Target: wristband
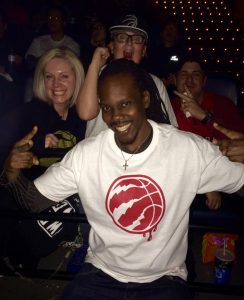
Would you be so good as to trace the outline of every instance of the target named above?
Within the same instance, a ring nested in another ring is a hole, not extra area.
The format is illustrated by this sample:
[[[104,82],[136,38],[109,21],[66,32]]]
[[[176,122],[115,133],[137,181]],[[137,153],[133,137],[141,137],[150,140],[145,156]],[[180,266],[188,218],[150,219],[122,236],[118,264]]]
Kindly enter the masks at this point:
[[[202,124],[208,124],[211,120],[213,116],[213,113],[209,112],[207,112],[206,115],[201,121]]]

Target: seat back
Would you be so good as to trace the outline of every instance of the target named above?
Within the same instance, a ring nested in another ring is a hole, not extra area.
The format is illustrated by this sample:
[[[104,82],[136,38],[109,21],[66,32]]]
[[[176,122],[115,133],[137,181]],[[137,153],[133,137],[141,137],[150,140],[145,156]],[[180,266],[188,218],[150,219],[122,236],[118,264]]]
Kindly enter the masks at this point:
[[[209,75],[207,79],[205,86],[205,90],[216,93],[227,97],[233,101],[235,105],[238,105],[239,90],[236,82],[233,77],[229,77],[222,75]]]

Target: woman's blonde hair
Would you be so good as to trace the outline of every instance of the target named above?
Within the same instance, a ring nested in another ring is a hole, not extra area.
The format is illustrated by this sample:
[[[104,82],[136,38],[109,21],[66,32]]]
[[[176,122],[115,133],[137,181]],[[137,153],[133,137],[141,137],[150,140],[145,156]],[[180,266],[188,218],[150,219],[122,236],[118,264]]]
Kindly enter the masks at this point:
[[[67,48],[64,47],[60,48],[54,48],[48,51],[40,57],[36,67],[34,75],[33,90],[34,96],[45,102],[50,102],[47,96],[45,88],[44,79],[44,71],[45,67],[52,59],[57,58],[61,58],[66,60],[70,63],[71,67],[74,72],[76,81],[75,86],[74,92],[72,97],[70,100],[70,106],[74,105],[78,96],[79,91],[84,81],[84,77],[85,77],[83,65],[75,53],[71,50]]]

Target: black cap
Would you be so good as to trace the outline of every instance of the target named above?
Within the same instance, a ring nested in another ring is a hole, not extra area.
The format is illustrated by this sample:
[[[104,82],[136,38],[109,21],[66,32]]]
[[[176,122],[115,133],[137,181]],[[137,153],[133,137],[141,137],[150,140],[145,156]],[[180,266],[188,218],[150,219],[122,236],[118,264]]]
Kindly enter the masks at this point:
[[[117,23],[119,24],[110,27],[109,30],[112,36],[116,33],[124,31],[129,31],[133,32],[137,34],[140,34],[144,36],[146,41],[148,39],[148,35],[146,31],[141,27],[143,26],[138,25],[138,20],[136,16],[134,15],[126,15]]]

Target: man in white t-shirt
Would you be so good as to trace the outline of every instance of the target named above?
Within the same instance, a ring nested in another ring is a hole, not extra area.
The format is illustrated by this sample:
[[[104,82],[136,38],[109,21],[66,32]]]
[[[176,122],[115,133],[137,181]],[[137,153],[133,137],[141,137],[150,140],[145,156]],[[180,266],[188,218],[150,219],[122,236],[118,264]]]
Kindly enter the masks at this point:
[[[233,193],[241,189],[244,183],[244,164],[232,162],[220,152],[219,148],[199,136],[179,130],[172,125],[156,123],[146,118],[146,111],[156,96],[152,83],[148,79],[148,74],[135,63],[124,59],[118,59],[110,63],[102,72],[98,81],[98,91],[103,119],[109,128],[95,137],[87,138],[75,146],[64,158],[61,162],[50,167],[44,175],[31,182],[24,178],[19,169],[38,163],[36,158],[30,151],[32,144],[32,138],[36,133],[36,127],[14,147],[7,160],[1,182],[10,188],[18,201],[31,211],[39,211],[78,192],[91,227],[87,257],[81,271],[65,289],[61,299],[65,300],[90,299],[129,299],[158,300],[165,299],[188,300],[190,298],[186,282],[187,272],[185,264],[189,216],[189,208],[196,194],[216,190],[228,193]]]
[[[90,65],[81,91],[76,103],[77,111],[81,119],[88,120],[87,124],[86,137],[95,136],[107,127],[103,121],[101,112],[99,108],[96,89],[98,76],[101,69],[109,57],[116,59],[125,58],[139,64],[146,54],[148,35],[144,25],[139,23],[140,20],[134,15],[126,15],[117,21],[116,25],[110,27],[111,41],[108,48],[96,48],[92,61]],[[177,121],[169,99],[167,91],[162,80],[150,73],[154,81],[155,87],[159,94],[159,96],[155,103],[151,103],[151,111],[150,118],[157,122],[170,122],[172,125],[177,126]]]

